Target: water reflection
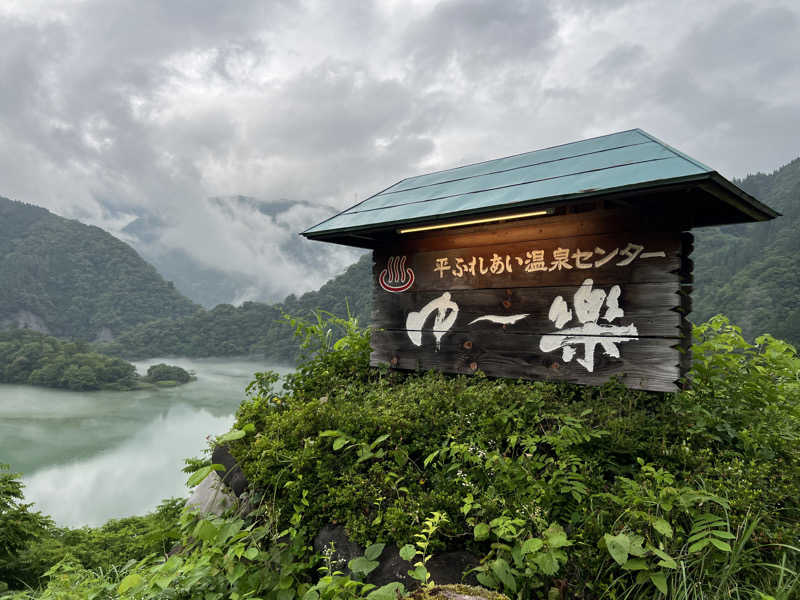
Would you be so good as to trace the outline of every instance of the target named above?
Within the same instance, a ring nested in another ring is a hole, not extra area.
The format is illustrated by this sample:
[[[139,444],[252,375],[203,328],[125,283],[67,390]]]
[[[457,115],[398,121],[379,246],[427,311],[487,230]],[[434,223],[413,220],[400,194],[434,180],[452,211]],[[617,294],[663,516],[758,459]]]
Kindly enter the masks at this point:
[[[193,360],[175,358],[150,360],[135,364],[141,373],[157,361],[177,364],[196,373],[198,381],[176,388],[127,392],[72,392],[25,386],[0,385],[0,462],[10,463],[13,470],[24,472],[27,499],[62,525],[97,525],[110,518],[143,513],[153,508],[165,497],[185,495],[185,475],[180,470],[186,457],[200,455],[206,446],[205,436],[219,434],[230,428],[236,408],[244,398],[244,389],[255,371],[271,368],[284,373],[289,369],[265,365],[258,362],[211,359]]]

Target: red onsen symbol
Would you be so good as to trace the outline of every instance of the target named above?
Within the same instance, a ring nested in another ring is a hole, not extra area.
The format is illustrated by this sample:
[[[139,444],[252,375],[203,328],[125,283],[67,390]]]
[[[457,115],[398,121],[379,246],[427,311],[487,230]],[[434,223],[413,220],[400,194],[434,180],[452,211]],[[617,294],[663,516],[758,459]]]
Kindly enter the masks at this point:
[[[387,268],[381,271],[379,278],[379,283],[382,289],[389,292],[397,293],[406,291],[413,285],[415,277],[412,268],[405,268],[406,260],[406,256],[400,257],[391,257],[388,259]]]

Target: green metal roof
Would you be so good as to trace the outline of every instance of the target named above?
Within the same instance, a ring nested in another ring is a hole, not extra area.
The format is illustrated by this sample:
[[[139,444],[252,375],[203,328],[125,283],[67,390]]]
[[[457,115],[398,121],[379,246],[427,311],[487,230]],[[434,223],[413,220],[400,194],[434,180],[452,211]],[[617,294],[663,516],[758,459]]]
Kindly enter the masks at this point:
[[[663,143],[639,128],[517,155],[408,178],[303,232],[305,237],[348,243],[342,236],[390,229],[406,225],[442,221],[460,216],[491,213],[628,190],[637,190],[690,181],[707,181],[718,188],[714,193],[718,196],[731,195],[731,202],[743,215],[740,221],[766,220],[778,214],[732,184],[709,167]]]

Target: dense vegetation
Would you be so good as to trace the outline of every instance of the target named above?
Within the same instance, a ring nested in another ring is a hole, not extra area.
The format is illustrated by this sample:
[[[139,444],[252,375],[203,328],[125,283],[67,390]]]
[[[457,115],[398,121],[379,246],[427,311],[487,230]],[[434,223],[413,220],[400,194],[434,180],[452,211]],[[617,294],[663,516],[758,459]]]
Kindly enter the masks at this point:
[[[109,521],[101,527],[72,529],[56,527],[50,518],[32,510],[30,505],[22,502],[22,488],[18,474],[9,472],[6,465],[0,465],[0,596],[6,587],[19,588],[36,586],[45,572],[53,565],[63,560],[72,561],[86,568],[108,572],[130,560],[140,560],[155,553],[163,555],[173,547],[179,537],[178,520],[185,501],[179,499],[165,500],[152,514]]]
[[[12,329],[0,332],[0,383],[25,384],[82,391],[105,389],[110,390],[133,390],[146,384],[171,385],[186,383],[194,379],[191,374],[179,367],[162,364],[150,366],[146,377],[139,377],[134,365],[120,358],[109,356],[92,351],[90,345],[84,341],[66,341],[26,329]]]
[[[298,298],[290,294],[283,303],[272,305],[247,301],[240,307],[220,305],[209,311],[199,311],[192,315],[177,319],[166,319],[138,326],[120,335],[115,342],[97,346],[104,352],[133,359],[155,356],[176,356],[199,357],[260,355],[274,362],[293,363],[299,349],[298,343],[293,337],[292,324],[282,316],[288,314],[309,318],[316,309],[336,314],[350,314],[364,322],[368,321],[371,309],[371,286],[370,281],[371,257],[366,255],[344,273],[325,284],[317,291],[307,293]]]
[[[90,340],[117,334],[138,324],[161,318],[172,318],[192,314],[199,308],[175,290],[173,285],[165,280],[129,246],[99,228],[59,217],[42,208],[13,201],[0,197],[0,328],[9,323],[24,323],[57,336]]]
[[[187,383],[193,379],[191,374],[179,366],[169,365],[163,363],[159,363],[148,368],[146,376],[143,379],[148,382],[161,384],[168,383]]]
[[[693,256],[695,262],[694,321],[699,322],[721,311],[742,327],[746,337],[750,339],[762,332],[769,332],[796,345],[800,344],[800,279],[795,259],[800,252],[800,158],[769,174],[755,174],[735,183],[784,215],[770,222],[695,230],[696,246]]]
[[[736,183],[769,205],[782,212],[783,216],[770,222],[696,230],[694,312],[688,317],[698,323],[719,312],[731,315],[735,322],[741,323],[746,337],[750,339],[764,331],[800,345],[800,290],[793,258],[800,250],[800,237],[796,233],[800,226],[800,158],[769,175],[757,174]],[[327,283],[319,291],[306,293],[301,297],[290,296],[282,303],[271,305],[248,301],[240,307],[220,305],[209,311],[199,311],[183,318],[162,320],[137,326],[121,334],[114,344],[103,345],[104,351],[131,359],[162,355],[179,355],[192,357],[258,355],[274,361],[291,362],[298,351],[297,343],[292,340],[290,324],[281,316],[286,313],[308,318],[315,309],[337,314],[345,314],[348,303],[352,314],[367,323],[371,312],[371,265],[369,255],[365,256],[345,273]]]
[[[517,598],[733,598],[789,600],[800,596],[798,573],[800,520],[800,358],[789,344],[764,335],[751,344],[724,317],[718,317],[694,330],[692,390],[670,395],[629,391],[613,382],[598,388],[422,373],[407,375],[367,368],[368,337],[350,323],[298,323],[314,355],[286,378],[282,392],[271,389],[278,376],[258,373],[238,414],[235,431],[225,436],[254,488],[257,509],[247,517],[214,518],[185,514],[180,517],[182,552],[167,559],[157,556],[98,573],[70,556],[48,571],[43,591],[20,594],[19,598],[267,598],[279,600],[363,597],[394,599],[397,585],[376,590],[360,582],[391,545],[410,561],[412,577],[425,583],[430,555],[461,548],[483,558],[476,571],[479,582]],[[333,563],[313,554],[308,541],[325,523],[343,523],[352,538],[367,546],[364,557],[350,562],[351,574],[335,573]],[[327,332],[340,326],[348,335],[334,342]],[[192,476],[197,482],[211,465]]]
[[[134,365],[124,360],[92,352],[88,343],[82,341],[70,342],[24,329],[0,330],[0,383],[27,384],[75,390],[132,389],[136,387],[137,377]]]

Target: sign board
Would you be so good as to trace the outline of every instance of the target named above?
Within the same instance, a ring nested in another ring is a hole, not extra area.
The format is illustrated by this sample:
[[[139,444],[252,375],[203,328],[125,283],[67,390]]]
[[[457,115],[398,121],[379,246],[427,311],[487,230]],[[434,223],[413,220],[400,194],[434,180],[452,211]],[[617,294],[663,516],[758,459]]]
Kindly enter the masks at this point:
[[[711,168],[638,128],[403,179],[303,232],[308,239],[373,249],[374,308],[371,364],[411,370],[432,369],[450,373],[483,373],[498,377],[559,380],[596,385],[616,376],[629,388],[670,392],[680,388],[690,366],[690,327],[685,317],[690,311],[692,236],[687,232],[695,227],[771,220],[778,214]]]
[[[620,232],[442,249],[427,249],[422,245],[406,244],[398,251],[385,247],[374,251],[373,366],[386,363],[395,368],[463,373],[483,372],[491,376],[531,379],[554,379],[597,385],[616,375],[630,388],[658,391],[677,391],[688,349],[688,289],[682,285],[690,281],[691,235],[675,231],[657,232]]]

